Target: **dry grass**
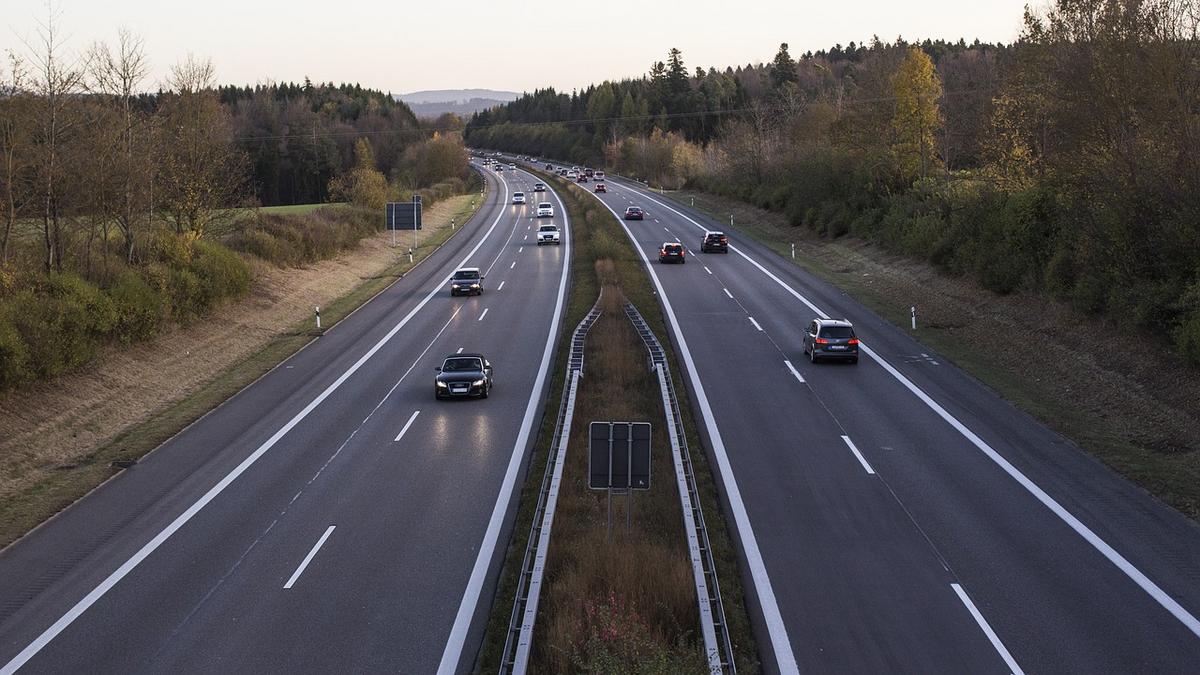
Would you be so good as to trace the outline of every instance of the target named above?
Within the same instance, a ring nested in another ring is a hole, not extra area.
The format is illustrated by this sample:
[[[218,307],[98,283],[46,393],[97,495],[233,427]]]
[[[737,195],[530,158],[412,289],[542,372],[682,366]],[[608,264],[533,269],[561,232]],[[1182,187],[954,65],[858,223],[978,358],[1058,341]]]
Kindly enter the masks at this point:
[[[1026,411],[1189,517],[1200,520],[1200,372],[1171,355],[1165,336],[1122,334],[1109,322],[1079,314],[1063,303],[1025,291],[999,297],[968,279],[946,276],[929,266],[856,239],[825,240],[787,224],[783,217],[740,202],[703,193],[684,192],[667,196],[687,206],[694,197],[696,207],[725,222],[732,212],[737,228],[786,256],[795,242],[798,264],[841,288],[897,326],[909,322],[908,307],[917,306],[920,319],[916,337]]]
[[[407,259],[390,246],[390,233],[380,233],[364,239],[358,248],[334,259],[303,268],[281,269],[251,258],[256,278],[248,298],[219,310],[215,316],[185,328],[178,326],[147,342],[124,348],[110,347],[83,370],[6,395],[0,399],[0,543],[7,544],[70,503],[112,474],[107,464],[115,459],[135,459],[147,452],[307,343],[313,306],[321,306],[324,325],[328,327],[386,285],[408,267]],[[449,236],[449,221],[453,216],[463,223],[474,195],[439,202],[428,214],[423,255]]]

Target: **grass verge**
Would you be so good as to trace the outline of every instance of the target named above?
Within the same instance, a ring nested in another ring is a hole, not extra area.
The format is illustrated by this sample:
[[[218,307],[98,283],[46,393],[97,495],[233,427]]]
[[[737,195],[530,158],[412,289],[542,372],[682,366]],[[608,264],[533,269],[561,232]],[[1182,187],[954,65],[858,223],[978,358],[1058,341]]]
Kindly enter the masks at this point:
[[[1113,349],[1117,329],[1105,321],[1080,315],[1056,301],[1030,293],[999,296],[966,279],[948,277],[925,265],[851,238],[828,240],[789,225],[782,216],[733,199],[692,191],[667,192],[664,197],[726,222],[731,214],[737,230],[789,259],[795,243],[795,264],[839,288],[889,322],[908,330],[910,305],[926,311],[913,335],[1009,401],[1194,521],[1200,519],[1200,401],[1196,379],[1166,352],[1125,354]],[[1037,317],[1037,329],[1029,330],[1029,317]]]
[[[74,502],[114,474],[113,463],[135,461],[158,446],[301,349],[316,337],[311,320],[304,320],[284,330],[247,358],[227,368],[196,390],[152,415],[145,421],[124,430],[110,441],[86,454],[58,467],[42,479],[0,500],[0,548],[7,545]],[[355,289],[322,308],[322,322],[326,330],[335,325],[358,307],[406,273],[457,231],[441,226],[433,236],[424,238],[410,265],[407,259],[366,279]],[[483,199],[464,199],[462,205],[448,215],[463,224],[483,204]]]
[[[536,663],[540,672],[594,670],[602,672],[703,672],[693,587],[665,435],[655,439],[655,495],[637,495],[633,513],[644,529],[622,541],[606,547],[606,503],[580,485],[585,481],[586,444],[574,431],[551,546],[551,558],[539,618]],[[620,291],[605,294],[606,298],[623,295],[636,305],[658,336],[667,336],[666,322],[640,258],[612,215],[588,194],[557,177],[539,173],[542,180],[555,186],[571,214],[573,243],[572,286],[553,381],[520,504],[478,664],[478,672],[494,672],[499,668],[519,570],[547,457],[565,370],[570,332],[595,302],[602,284]],[[580,424],[621,415],[652,421],[661,433],[664,420],[656,382],[645,368],[645,350],[617,305],[592,330],[588,344],[589,373],[581,385],[576,417]],[[693,452],[693,461],[722,592],[738,669],[744,673],[759,672],[757,649],[746,611],[736,554],[723,518],[705,453]],[[681,406],[690,447],[702,448],[684,388],[680,387]],[[638,566],[620,558],[635,549],[642,557]],[[604,384],[597,380],[604,370],[615,370],[614,380]],[[658,566],[668,571],[666,580],[645,572]],[[645,384],[648,401],[628,393]],[[627,661],[629,648],[638,649],[645,658]],[[683,372],[671,351],[667,350],[674,372]],[[601,358],[612,358],[616,365],[607,368],[597,364]],[[623,526],[623,510],[613,516]],[[627,632],[641,625],[637,635]]]

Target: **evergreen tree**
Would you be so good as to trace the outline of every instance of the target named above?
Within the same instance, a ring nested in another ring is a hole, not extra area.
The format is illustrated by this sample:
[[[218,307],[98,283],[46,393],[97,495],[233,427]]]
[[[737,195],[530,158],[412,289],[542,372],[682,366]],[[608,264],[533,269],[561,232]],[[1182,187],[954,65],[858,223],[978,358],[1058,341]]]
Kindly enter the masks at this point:
[[[796,63],[788,53],[788,43],[782,43],[770,67],[770,76],[773,88],[778,89],[789,83],[796,84],[798,81],[798,75],[796,71]]]

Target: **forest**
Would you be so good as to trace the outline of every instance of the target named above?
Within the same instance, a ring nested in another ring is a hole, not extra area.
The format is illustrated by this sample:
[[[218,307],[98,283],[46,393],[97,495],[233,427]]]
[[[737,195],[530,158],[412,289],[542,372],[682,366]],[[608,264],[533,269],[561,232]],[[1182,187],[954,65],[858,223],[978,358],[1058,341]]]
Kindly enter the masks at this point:
[[[1043,10],[1025,12],[1020,38],[1011,45],[937,41],[879,40],[793,56],[784,43],[769,63],[689,71],[676,48],[642,78],[602,83],[568,95],[547,88],[474,116],[465,127],[468,144],[598,165],[670,189],[687,186],[738,198],[787,215],[792,225],[829,237],[857,236],[924,260],[951,274],[969,275],[996,293],[1037,292],[1064,299],[1083,312],[1106,317],[1122,330],[1169,339],[1182,360],[1200,364],[1200,4],[1194,0],[1056,0]]]

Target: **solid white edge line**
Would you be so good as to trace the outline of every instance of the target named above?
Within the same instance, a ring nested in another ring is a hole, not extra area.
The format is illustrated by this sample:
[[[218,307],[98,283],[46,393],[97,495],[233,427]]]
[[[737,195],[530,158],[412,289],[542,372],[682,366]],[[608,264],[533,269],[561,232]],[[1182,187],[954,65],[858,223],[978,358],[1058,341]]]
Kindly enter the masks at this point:
[[[398,442],[410,428],[421,411],[416,409],[412,414],[406,423],[395,438],[393,442]],[[459,352],[461,354],[461,348]]]
[[[798,668],[767,570],[731,465],[723,440],[687,342],[683,335],[669,299],[654,268],[624,220],[602,200],[597,198],[617,219],[640,256],[655,286],[693,387],[710,440],[734,518],[736,531],[741,539],[754,587],[764,619],[777,665],[781,675],[798,674]]]
[[[1118,552],[991,447],[867,345],[860,342],[860,348],[976,447],[1129,578],[1196,636],[1200,638],[1200,621]],[[821,317],[830,318],[826,313],[756,261],[735,247],[729,247]],[[688,216],[652,197],[646,196],[652,201],[675,213],[700,229],[705,228]]]
[[[388,342],[436,295],[440,293],[450,279],[452,272],[441,281],[380,340],[348,369],[274,434],[189,507],[136,552],[0,669],[0,675],[10,675],[19,669],[158,548],[278,442],[285,435],[335,391]],[[495,220],[476,245],[455,268],[464,266],[490,236],[506,212],[502,207]],[[506,201],[508,190],[507,181],[498,176],[504,187]]]
[[[552,192],[564,215],[565,252],[557,302],[550,326],[534,388],[528,402],[518,437],[513,449],[504,479],[482,542],[438,668],[439,675],[452,675],[457,670],[472,619],[478,606],[490,561],[495,553],[499,535],[518,476],[524,451],[528,442],[533,419],[541,401],[555,341],[559,332],[570,268],[571,239],[570,232],[570,220],[563,203],[557,192]]]
[[[785,360],[784,362],[789,371],[793,374],[800,383],[804,383],[806,382],[802,375],[798,371],[789,360]]]
[[[749,321],[751,322],[758,331],[763,332],[764,329],[762,327],[752,316],[748,316]]]
[[[290,589],[305,570],[318,551],[329,537],[336,526],[330,525],[300,564],[283,587],[285,589]]]
[[[476,321],[482,321],[487,314],[490,309],[490,306],[489,308],[485,308],[483,312]]]
[[[967,608],[981,629],[1008,666],[1014,675],[1024,675],[1023,671],[978,609],[958,583],[952,583],[951,586],[962,602]]]
[[[876,473],[871,466],[852,441],[848,436],[842,434],[841,438],[849,448],[868,474],[874,475]]]

